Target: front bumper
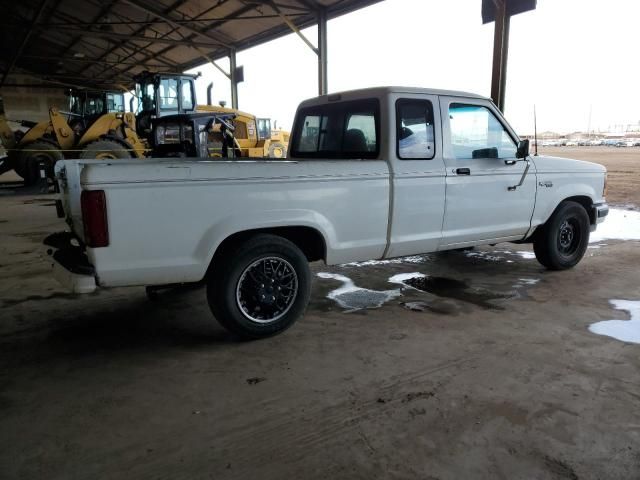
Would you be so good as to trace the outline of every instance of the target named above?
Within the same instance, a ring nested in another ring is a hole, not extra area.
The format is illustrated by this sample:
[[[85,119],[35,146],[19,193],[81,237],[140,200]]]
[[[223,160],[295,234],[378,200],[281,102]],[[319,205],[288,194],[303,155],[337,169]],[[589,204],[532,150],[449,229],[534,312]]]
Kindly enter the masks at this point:
[[[596,221],[595,223],[602,223],[608,214],[609,212],[609,208],[608,204],[604,203],[600,203],[602,204],[596,204],[593,206],[594,212],[594,217]]]
[[[47,254],[52,266],[53,275],[61,284],[74,293],[90,293],[96,290],[95,270],[89,261],[80,243],[72,233],[68,232],[60,232],[47,236],[43,242]]]

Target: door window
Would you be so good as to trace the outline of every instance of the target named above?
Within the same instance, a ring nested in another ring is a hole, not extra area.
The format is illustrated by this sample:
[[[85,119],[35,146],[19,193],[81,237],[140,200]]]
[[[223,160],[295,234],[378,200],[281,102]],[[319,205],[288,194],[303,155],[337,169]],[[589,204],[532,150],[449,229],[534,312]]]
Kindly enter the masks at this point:
[[[399,159],[433,159],[435,152],[433,110],[431,102],[423,100],[401,99],[396,102],[397,154]]]
[[[515,158],[517,148],[516,144],[502,124],[488,108],[483,106],[456,103],[452,103],[449,108],[450,142],[452,153],[455,159],[463,160],[481,158]]]
[[[122,94],[108,93],[107,96],[107,111],[111,113],[116,112],[124,112],[124,97]]]
[[[181,85],[182,102],[182,106],[183,110],[192,110],[194,105],[193,99],[192,82],[187,79],[183,79]]]
[[[160,82],[158,91],[159,97],[160,109],[165,110],[176,110],[178,107],[178,84],[177,79],[162,79]]]

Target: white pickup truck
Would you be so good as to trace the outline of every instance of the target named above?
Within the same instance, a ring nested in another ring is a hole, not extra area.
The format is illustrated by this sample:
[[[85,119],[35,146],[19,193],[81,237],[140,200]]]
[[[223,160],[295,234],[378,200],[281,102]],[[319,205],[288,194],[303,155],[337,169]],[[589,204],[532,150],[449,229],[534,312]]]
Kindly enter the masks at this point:
[[[91,292],[98,287],[147,286],[205,282],[211,311],[223,326],[242,337],[258,338],[283,331],[302,315],[309,301],[311,278],[308,262],[322,259],[327,265],[388,258],[503,242],[532,243],[538,260],[549,269],[567,269],[577,264],[585,253],[590,233],[609,211],[604,198],[606,171],[601,165],[575,160],[529,155],[527,140],[521,141],[490,99],[467,93],[416,88],[384,87],[333,94],[303,101],[296,114],[288,159],[277,161],[156,159],[127,161],[64,160],[55,167],[61,193],[59,214],[65,215],[71,231],[46,238],[56,276],[76,292]]]

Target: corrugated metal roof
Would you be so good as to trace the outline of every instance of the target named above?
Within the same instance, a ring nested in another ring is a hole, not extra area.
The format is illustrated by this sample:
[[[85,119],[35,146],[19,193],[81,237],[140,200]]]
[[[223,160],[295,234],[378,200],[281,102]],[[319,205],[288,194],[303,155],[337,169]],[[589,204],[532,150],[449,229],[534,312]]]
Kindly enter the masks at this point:
[[[229,0],[73,0],[1,0],[4,17],[0,22],[0,64],[3,74],[11,67],[11,73],[28,73],[49,82],[103,88],[119,85],[131,85],[133,76],[143,70],[166,71],[182,71],[206,62],[205,56],[215,60],[228,56],[230,49],[240,51],[292,32],[278,11],[301,29],[316,24],[319,10],[325,10],[329,19],[381,1],[377,0],[279,0],[273,1]]]

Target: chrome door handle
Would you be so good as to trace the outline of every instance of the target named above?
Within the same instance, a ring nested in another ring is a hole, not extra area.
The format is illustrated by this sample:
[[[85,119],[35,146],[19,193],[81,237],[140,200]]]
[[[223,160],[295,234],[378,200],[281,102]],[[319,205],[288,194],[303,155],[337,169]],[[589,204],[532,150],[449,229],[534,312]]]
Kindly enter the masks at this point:
[[[510,166],[515,165],[517,161],[515,160],[504,160],[505,165],[509,165]]]

